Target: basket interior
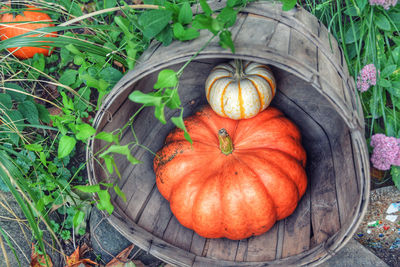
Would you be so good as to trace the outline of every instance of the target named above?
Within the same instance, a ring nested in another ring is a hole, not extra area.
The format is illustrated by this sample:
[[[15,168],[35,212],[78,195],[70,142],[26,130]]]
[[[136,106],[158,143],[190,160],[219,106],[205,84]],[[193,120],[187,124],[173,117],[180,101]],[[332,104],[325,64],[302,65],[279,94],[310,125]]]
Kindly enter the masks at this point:
[[[153,154],[138,147],[132,148],[132,155],[141,160],[143,164],[131,165],[124,157],[116,155],[115,160],[121,173],[119,184],[127,198],[127,202],[114,195],[112,201],[126,217],[151,234],[185,251],[211,259],[244,262],[272,261],[309,251],[341,231],[353,220],[360,196],[359,179],[355,171],[355,163],[350,132],[346,124],[329,102],[324,98],[308,83],[285,71],[272,66],[277,82],[278,91],[271,105],[277,107],[300,128],[303,138],[303,145],[307,152],[307,174],[309,181],[307,192],[301,200],[295,212],[287,218],[275,224],[273,228],[263,235],[238,241],[224,239],[205,239],[180,225],[170,211],[168,202],[161,196],[157,189],[153,169]],[[204,91],[204,83],[211,69],[217,64],[227,59],[200,59],[189,64],[180,80],[179,94],[184,105],[184,117],[189,116],[206,103]],[[104,116],[97,131],[109,132],[122,127],[132,115],[138,110],[139,106],[126,98],[134,90],[150,92],[159,72],[153,72],[130,86],[109,104],[108,116]],[[164,126],[154,118],[154,108],[146,108],[139,113],[133,124],[135,134],[140,144],[146,146],[155,152],[162,147],[166,136],[175,126],[169,122]],[[95,163],[94,170],[97,182],[109,181],[100,166]],[[123,135],[122,144],[127,144],[135,140],[132,132],[129,128]],[[94,140],[94,154],[106,144],[100,140]],[[165,115],[166,119],[179,114],[166,109]],[[177,70],[181,64],[168,67]]]

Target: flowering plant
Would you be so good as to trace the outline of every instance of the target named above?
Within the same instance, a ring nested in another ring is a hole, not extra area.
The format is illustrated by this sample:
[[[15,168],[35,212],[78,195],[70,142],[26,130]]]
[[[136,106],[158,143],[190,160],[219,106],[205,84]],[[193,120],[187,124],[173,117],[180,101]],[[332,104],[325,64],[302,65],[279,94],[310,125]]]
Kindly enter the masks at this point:
[[[318,2],[307,0],[306,8],[320,19],[329,29],[339,42],[351,73],[355,78],[358,95],[361,100],[366,122],[366,138],[370,145],[371,159],[371,165],[380,170],[389,171],[396,186],[400,189],[400,137],[400,4],[395,0],[366,0],[322,1]]]

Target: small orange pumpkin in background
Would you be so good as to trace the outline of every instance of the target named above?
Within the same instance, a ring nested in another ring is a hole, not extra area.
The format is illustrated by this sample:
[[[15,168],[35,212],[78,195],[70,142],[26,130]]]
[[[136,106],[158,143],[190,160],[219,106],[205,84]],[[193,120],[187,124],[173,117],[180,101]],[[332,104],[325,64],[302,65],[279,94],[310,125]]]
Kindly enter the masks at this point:
[[[268,107],[276,92],[276,84],[275,79],[269,67],[258,63],[238,60],[237,59],[216,66],[210,73],[205,84],[205,91],[208,102],[214,111],[221,116],[237,120],[240,119],[245,119],[253,117]]]
[[[47,27],[54,26],[50,17],[45,13],[38,11],[42,10],[32,5],[27,5],[25,10],[20,14],[15,15],[13,12],[8,13],[3,13],[0,17],[0,36],[2,41],[10,38],[24,34],[37,29]],[[51,55],[52,51],[47,45],[43,47],[34,47],[8,48],[9,52],[14,54],[17,58],[22,59],[32,58],[37,52],[46,56]],[[56,32],[43,35],[46,37],[53,37]],[[27,36],[27,38],[32,37],[38,36],[41,34],[34,34]],[[43,23],[35,23],[40,21],[43,21]],[[4,12],[5,8],[1,9]]]
[[[226,237],[230,239],[237,240],[264,233],[270,229],[276,222],[290,215],[295,209],[299,200],[305,193],[307,182],[305,170],[306,154],[301,144],[301,138],[298,128],[277,109],[270,107],[253,118],[245,120],[236,120],[220,117],[209,107],[205,107],[194,115],[185,119],[185,125],[193,141],[193,145],[186,141],[182,130],[176,129],[167,136],[165,145],[157,154],[154,160],[154,168],[157,186],[160,192],[170,203],[171,211],[182,225],[193,230],[203,237],[210,238]]]

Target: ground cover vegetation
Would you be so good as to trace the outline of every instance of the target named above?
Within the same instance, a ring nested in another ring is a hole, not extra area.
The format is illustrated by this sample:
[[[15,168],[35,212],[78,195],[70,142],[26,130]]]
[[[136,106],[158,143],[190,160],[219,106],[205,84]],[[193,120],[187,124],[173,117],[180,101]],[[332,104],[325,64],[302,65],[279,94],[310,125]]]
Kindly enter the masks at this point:
[[[0,90],[0,190],[12,193],[22,208],[32,233],[36,250],[43,254],[45,247],[42,237],[44,231],[52,234],[56,245],[61,251],[67,241],[74,244],[86,231],[86,220],[92,205],[111,214],[114,210],[109,198],[112,190],[124,200],[124,195],[115,182],[88,185],[86,176],[84,147],[90,137],[106,141],[110,144],[96,156],[104,161],[104,167],[110,175],[120,176],[112,155],[119,154],[125,156],[133,164],[141,164],[129,152],[135,145],[147,150],[137,141],[122,146],[119,142],[120,136],[125,129],[130,128],[135,116],[123,127],[112,132],[96,132],[91,123],[105,96],[124,74],[135,67],[136,61],[154,39],[167,46],[174,40],[185,42],[199,37],[201,31],[210,31],[212,36],[203,47],[216,38],[221,46],[234,52],[234,46],[229,29],[235,23],[237,13],[250,1],[246,0],[227,0],[226,7],[215,13],[205,1],[169,0],[122,1],[112,0],[96,1],[88,0],[34,1],[6,1],[0,4],[0,16],[12,12],[14,18],[33,6],[50,17],[55,26],[37,29],[6,39],[1,29],[13,25],[12,21],[0,20]],[[400,50],[399,46],[400,8],[396,1],[340,0],[319,1],[305,0],[297,3],[312,13],[328,27],[341,46],[351,73],[355,80],[365,116],[367,141],[373,140],[371,150],[374,166],[387,172],[396,185],[400,187],[400,167],[395,166],[400,134]],[[165,124],[164,110],[168,108],[180,111],[180,115],[170,119],[178,127],[185,130],[182,117],[183,106],[179,98],[179,79],[190,60],[179,71],[167,69],[160,72],[152,93],[144,94],[136,90],[129,97],[132,101],[143,104],[143,108],[154,107],[154,114],[160,122]],[[31,58],[23,59],[17,57],[18,50],[10,49],[17,47],[40,47],[47,48],[48,53],[36,54]],[[290,10],[297,2],[292,0],[283,0],[283,10]],[[12,247],[6,236],[0,229],[1,237]],[[20,21],[18,27],[23,28],[29,21]],[[185,138],[191,143],[190,136],[186,133]],[[96,201],[92,197],[92,193],[96,194]]]

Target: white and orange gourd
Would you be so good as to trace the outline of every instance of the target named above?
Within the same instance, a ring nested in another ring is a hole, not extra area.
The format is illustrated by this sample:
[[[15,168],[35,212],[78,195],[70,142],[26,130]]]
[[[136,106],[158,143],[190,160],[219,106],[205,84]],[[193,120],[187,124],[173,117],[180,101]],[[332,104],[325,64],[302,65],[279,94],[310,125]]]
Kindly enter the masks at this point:
[[[271,70],[268,66],[253,62],[237,60],[238,59],[218,65],[213,69],[207,79],[205,86],[205,91],[208,102],[214,111],[221,116],[237,120],[250,118],[255,116],[260,112],[266,109],[270,104],[276,92],[276,82]]]

